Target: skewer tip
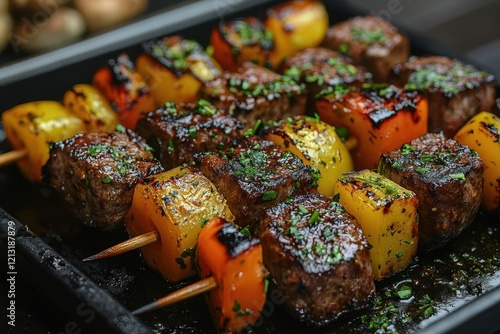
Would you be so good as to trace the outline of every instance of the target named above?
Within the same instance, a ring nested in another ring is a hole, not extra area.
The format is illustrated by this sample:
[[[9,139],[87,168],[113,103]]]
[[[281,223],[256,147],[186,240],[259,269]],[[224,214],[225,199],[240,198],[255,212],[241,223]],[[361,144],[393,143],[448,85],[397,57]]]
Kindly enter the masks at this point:
[[[158,306],[156,300],[155,302],[145,305],[131,312],[132,315],[137,315],[148,312],[149,311],[156,309]]]
[[[85,262],[89,262],[97,259],[96,255],[91,255],[93,256],[90,256],[86,258],[85,258],[81,261]]]
[[[159,241],[160,239],[159,233],[156,231],[152,231],[147,233],[134,237],[119,244],[113,246],[98,253],[88,257],[82,260],[83,262],[87,262],[106,258],[118,255],[132,250],[137,249],[146,245]]]

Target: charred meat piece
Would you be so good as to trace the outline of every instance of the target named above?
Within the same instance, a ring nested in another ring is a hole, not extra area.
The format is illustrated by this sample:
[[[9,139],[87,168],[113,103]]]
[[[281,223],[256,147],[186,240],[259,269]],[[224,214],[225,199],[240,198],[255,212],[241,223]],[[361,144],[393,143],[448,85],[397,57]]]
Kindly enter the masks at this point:
[[[416,194],[419,201],[419,248],[425,250],[431,250],[439,247],[458,235],[471,224],[479,208],[483,191],[483,180],[484,164],[476,152],[452,139],[447,139],[441,134],[426,134],[397,149],[382,155],[379,166],[379,172],[383,175]]]
[[[226,112],[218,109],[205,100],[200,100],[195,104],[176,104],[172,102],[166,103],[164,107],[150,113],[144,118],[139,121],[136,129],[138,134],[143,137],[154,150],[163,167],[167,170],[184,164],[193,162],[193,155],[200,152],[209,151],[214,151],[226,148],[232,141],[242,135],[242,124],[234,118],[228,116]]]
[[[225,72],[223,77],[207,83],[202,92],[202,96],[213,103],[216,107],[227,110],[231,116],[235,117],[243,124],[244,128],[251,128],[259,118],[263,122],[304,114],[305,110],[306,99],[303,86],[292,80],[288,77],[284,77],[265,68],[246,61],[236,72]]]
[[[494,77],[486,72],[482,72],[470,65],[465,64],[461,61],[439,56],[431,56],[429,57],[412,57],[404,64],[395,66],[389,81],[395,84],[411,90],[421,90],[427,93],[429,101],[429,132],[435,132],[444,131],[445,137],[453,137],[460,127],[464,125],[469,118],[482,111],[492,110],[495,102],[495,90]]]
[[[330,27],[323,42],[323,46],[347,55],[352,58],[354,63],[365,67],[369,72],[373,74],[373,79],[377,82],[385,82],[393,66],[406,62],[410,54],[410,47],[408,38],[388,22],[377,16],[371,15],[357,17],[341,22]]]
[[[314,109],[314,97],[324,89],[330,86],[343,85],[358,85],[371,80],[371,74],[365,72],[359,67],[350,63],[348,58],[332,50],[324,48],[310,48],[296,54],[285,61],[283,68],[284,76],[291,77],[294,81],[304,83],[307,89],[308,105]]]
[[[153,156],[149,147],[143,140],[128,129],[126,132],[98,133],[90,133],[80,134],[64,141],[53,143],[51,147],[49,159],[43,169],[43,179],[46,184],[62,197],[78,218],[88,225],[106,229],[111,229],[117,226],[125,216],[131,205],[134,189],[138,181],[149,175],[160,173],[164,170],[159,163]]]
[[[297,156],[289,152],[285,152],[272,142],[251,137],[243,139],[243,143],[239,143],[224,154],[207,152],[198,154],[196,160],[201,172],[215,185],[219,192],[223,194],[231,211],[235,217],[235,222],[243,227],[248,226],[253,231],[262,219],[267,209],[295,195],[316,191],[319,172],[309,166],[305,166]]]
[[[278,287],[283,293],[287,308],[293,316],[313,326],[323,326],[333,321],[343,313],[364,307],[375,291],[374,280],[367,241],[356,219],[344,210],[340,204],[320,194],[298,195],[286,203],[282,203],[270,209],[260,226],[260,238],[263,249],[264,263],[277,283]]]

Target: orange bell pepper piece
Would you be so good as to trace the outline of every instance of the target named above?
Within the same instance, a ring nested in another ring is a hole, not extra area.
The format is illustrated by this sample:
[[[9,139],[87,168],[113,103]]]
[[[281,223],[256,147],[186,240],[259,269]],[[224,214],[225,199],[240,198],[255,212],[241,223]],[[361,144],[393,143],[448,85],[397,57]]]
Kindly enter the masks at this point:
[[[351,152],[355,170],[366,169],[372,169],[377,167],[381,155],[406,143],[426,133],[428,129],[428,102],[424,96],[416,92],[408,92],[393,86],[366,83],[362,88],[351,88],[341,85],[325,90],[317,96],[316,105],[318,113],[321,119],[337,128],[347,128],[349,133],[357,139],[357,145]]]
[[[212,275],[217,284],[217,288],[208,293],[207,300],[217,329],[223,332],[239,332],[255,323],[258,319],[266,300],[265,285],[265,269],[263,265],[261,245],[259,239],[252,239],[239,232],[234,224],[229,223],[223,219],[214,216],[206,225],[201,232],[198,239],[197,255],[201,279]]]
[[[274,47],[274,38],[272,33],[264,27],[263,22],[254,17],[248,17],[244,19],[238,19],[228,22],[222,22],[212,30],[210,44],[213,48],[213,58],[227,71],[234,72],[246,61],[250,61],[261,66],[267,66],[271,51]]]
[[[141,74],[136,71],[134,65],[130,60],[127,54],[122,54],[115,59],[109,59],[109,66],[103,66],[95,73],[92,83],[104,96],[110,102],[111,106],[116,112],[121,123],[127,128],[134,129],[138,119],[142,118],[147,112],[153,111],[156,107],[152,96]]]

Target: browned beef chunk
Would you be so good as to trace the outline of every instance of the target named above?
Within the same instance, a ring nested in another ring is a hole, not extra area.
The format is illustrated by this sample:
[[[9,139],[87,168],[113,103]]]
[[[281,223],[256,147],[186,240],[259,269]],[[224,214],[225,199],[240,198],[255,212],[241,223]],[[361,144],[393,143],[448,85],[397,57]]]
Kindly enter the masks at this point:
[[[242,135],[242,124],[234,118],[229,116],[226,112],[218,109],[205,100],[200,100],[195,104],[182,104],[168,103],[162,108],[150,113],[138,122],[136,130],[138,134],[145,138],[148,144],[155,149],[155,154],[166,170],[185,164],[193,162],[193,155],[200,152],[224,149],[228,145],[235,139]]]
[[[316,190],[319,173],[309,166],[305,166],[300,158],[289,152],[285,152],[272,142],[251,137],[228,151],[224,154],[214,153],[202,153],[196,156],[196,160],[201,171],[216,187],[224,196],[231,211],[235,217],[235,222],[241,226],[249,226],[251,230],[255,229],[265,214],[265,210],[297,194],[303,194]]]
[[[494,77],[460,61],[440,56],[432,56],[428,57],[412,57],[404,64],[394,66],[389,82],[399,85],[411,90],[421,90],[427,92],[429,103],[429,132],[437,132],[444,131],[445,137],[452,137],[466,123],[469,118],[482,111],[491,111],[495,102],[495,90]]]
[[[452,139],[447,139],[441,134],[426,134],[397,149],[382,155],[379,166],[379,172],[403,187],[414,192],[417,196],[419,201],[419,249],[430,250],[437,248],[458,235],[471,224],[478,211],[483,190],[483,180],[484,164],[478,155],[466,146],[460,144]]]
[[[371,80],[371,74],[365,72],[359,67],[352,64],[348,58],[332,50],[324,48],[309,48],[289,58],[284,62],[283,69],[284,76],[287,76],[298,82],[304,83],[307,89],[308,111],[314,110],[315,96],[320,93],[323,89],[333,86],[345,84],[346,85],[358,85]]]
[[[323,43],[323,46],[340,52],[349,56],[355,64],[360,65],[366,68],[368,72],[372,73],[373,77],[376,82],[385,82],[393,66],[406,62],[410,54],[410,47],[408,38],[388,22],[377,16],[373,15],[367,15],[353,18],[349,20],[341,22],[330,27]]]
[[[251,128],[255,123],[259,119],[264,122],[271,120],[279,120],[290,116],[294,116],[304,114],[305,108],[306,98],[301,85],[296,83],[288,77],[284,77],[265,68],[246,61],[235,73],[226,72],[223,77],[210,82],[206,86],[202,91],[202,95],[205,99],[209,100],[216,106],[226,110],[243,124],[244,128]]]
[[[43,180],[57,193],[62,197],[78,218],[88,225],[106,229],[115,228],[125,216],[131,205],[134,189],[137,182],[148,175],[160,173],[163,169],[143,140],[129,130],[124,133],[119,132],[105,133],[90,133],[80,134],[66,140],[52,144],[50,152],[50,157],[43,169]]]
[[[264,261],[272,276],[276,280],[277,286],[283,293],[287,308],[293,316],[311,325],[322,326],[334,321],[340,314],[365,307],[375,290],[374,280],[367,241],[356,219],[344,210],[340,204],[320,194],[298,195],[288,202],[279,204],[268,211],[259,228]]]

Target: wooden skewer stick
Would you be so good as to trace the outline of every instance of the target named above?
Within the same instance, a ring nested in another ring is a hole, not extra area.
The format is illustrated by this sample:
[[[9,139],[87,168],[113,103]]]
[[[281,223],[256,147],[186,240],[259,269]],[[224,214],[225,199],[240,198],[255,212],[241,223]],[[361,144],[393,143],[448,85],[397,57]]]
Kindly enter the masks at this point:
[[[100,252],[96,254],[83,259],[84,262],[90,261],[107,258],[127,252],[132,250],[137,249],[149,244],[156,242],[160,240],[160,236],[158,231],[153,231],[131,238],[119,244],[115,245]]]
[[[348,150],[352,150],[352,149],[356,148],[356,147],[358,143],[356,138],[352,136],[351,136],[345,140],[344,143]]]
[[[19,160],[23,158],[27,155],[27,151],[25,150],[16,150],[1,154],[0,155],[0,167],[2,167],[18,161]]]
[[[182,288],[163,297],[151,303],[139,308],[132,312],[132,314],[136,315],[147,312],[152,310],[171,305],[189,298],[193,297],[211,290],[217,287],[217,284],[212,276],[206,278]]]

